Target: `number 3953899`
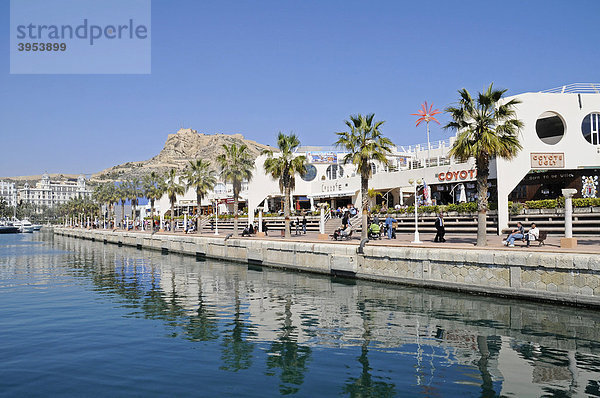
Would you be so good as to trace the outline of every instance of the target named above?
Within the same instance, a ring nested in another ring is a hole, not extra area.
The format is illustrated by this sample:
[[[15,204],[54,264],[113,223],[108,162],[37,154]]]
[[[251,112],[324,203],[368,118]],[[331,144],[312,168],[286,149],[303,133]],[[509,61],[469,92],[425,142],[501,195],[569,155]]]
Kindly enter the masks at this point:
[[[66,51],[67,47],[66,43],[18,43],[17,46],[18,51],[37,51],[41,52],[48,51]]]

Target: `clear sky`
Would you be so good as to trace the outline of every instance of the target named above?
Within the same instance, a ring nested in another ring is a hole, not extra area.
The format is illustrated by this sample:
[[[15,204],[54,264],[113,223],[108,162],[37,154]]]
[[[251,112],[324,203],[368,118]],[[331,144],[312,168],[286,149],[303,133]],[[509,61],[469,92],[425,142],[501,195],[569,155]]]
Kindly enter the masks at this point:
[[[0,176],[39,174],[43,172],[92,173],[123,162],[148,159],[159,152],[169,134],[184,126],[208,133],[239,133],[264,144],[274,144],[277,131],[295,132],[304,144],[331,145],[349,114],[374,112],[378,120],[386,120],[383,131],[398,145],[426,142],[424,126],[414,127],[414,114],[425,99],[441,109],[457,99],[457,89],[482,90],[490,81],[514,94],[546,89],[574,82],[600,82],[597,15],[600,10],[600,0],[558,1],[360,1],[348,0],[246,1],[152,0],[152,73],[148,75],[9,75],[9,0],[0,0],[0,131],[1,137]],[[432,139],[446,139],[450,134],[433,125]]]

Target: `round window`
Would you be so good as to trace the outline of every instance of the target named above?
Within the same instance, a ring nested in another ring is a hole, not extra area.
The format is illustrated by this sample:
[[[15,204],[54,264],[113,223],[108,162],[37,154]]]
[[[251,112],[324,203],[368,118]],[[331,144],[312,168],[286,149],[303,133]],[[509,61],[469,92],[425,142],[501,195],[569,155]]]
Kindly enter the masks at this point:
[[[552,145],[557,144],[561,140],[565,133],[565,124],[562,118],[555,112],[548,111],[543,113],[542,113],[536,122],[536,132],[541,141],[547,144]]]
[[[583,120],[581,128],[584,138],[590,143],[594,145],[600,145],[600,113],[594,112],[587,115]]]
[[[317,170],[315,166],[309,163],[306,167],[306,171],[301,177],[303,180],[309,182],[314,180],[316,176],[317,172]]]

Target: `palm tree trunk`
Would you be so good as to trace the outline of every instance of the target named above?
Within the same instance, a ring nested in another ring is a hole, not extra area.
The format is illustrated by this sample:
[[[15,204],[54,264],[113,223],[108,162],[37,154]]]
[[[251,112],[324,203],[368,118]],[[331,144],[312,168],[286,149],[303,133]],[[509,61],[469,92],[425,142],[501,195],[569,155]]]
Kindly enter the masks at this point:
[[[121,227],[124,228],[125,228],[124,221],[125,221],[125,217],[124,210],[125,202],[123,201],[121,201],[121,208],[122,212]]]
[[[291,237],[290,224],[290,213],[291,215],[290,206],[290,198],[291,190],[289,186],[284,187],[284,214],[285,220],[284,225],[285,231],[285,235],[286,239]]]
[[[478,218],[477,245],[482,247],[487,246],[487,219],[488,201],[487,196],[488,190],[489,162],[487,155],[478,158],[476,162],[477,172],[478,211]]]
[[[234,233],[233,231],[234,236],[238,236],[238,194],[234,193]]]
[[[174,232],[174,207],[175,203],[173,202],[171,202],[171,213],[170,228],[171,232]]]
[[[197,192],[197,208],[196,217],[197,215],[196,224],[196,230],[198,234],[202,233],[201,228],[201,220],[200,216],[201,202],[202,197]]]
[[[154,199],[153,199],[149,202],[151,202],[151,231],[154,232]]]
[[[368,206],[369,199],[368,196],[368,177],[363,173],[361,176],[361,185],[362,217],[361,239],[367,239]]]

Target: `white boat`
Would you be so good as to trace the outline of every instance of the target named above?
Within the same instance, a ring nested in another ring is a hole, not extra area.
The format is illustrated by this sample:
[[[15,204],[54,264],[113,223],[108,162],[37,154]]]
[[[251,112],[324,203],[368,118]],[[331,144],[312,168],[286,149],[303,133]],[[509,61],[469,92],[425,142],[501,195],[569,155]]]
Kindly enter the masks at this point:
[[[34,229],[33,225],[27,220],[22,220],[20,221],[16,220],[13,224],[18,227],[20,232],[23,233],[31,233],[35,230]]]
[[[40,224],[34,224],[33,227],[34,231],[40,231],[42,227],[42,225]]]

